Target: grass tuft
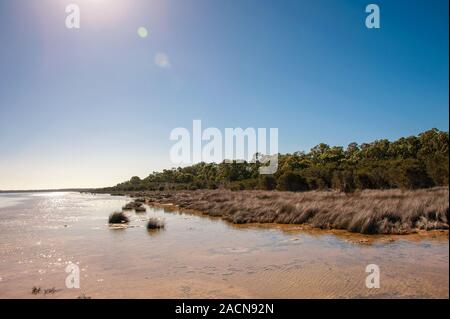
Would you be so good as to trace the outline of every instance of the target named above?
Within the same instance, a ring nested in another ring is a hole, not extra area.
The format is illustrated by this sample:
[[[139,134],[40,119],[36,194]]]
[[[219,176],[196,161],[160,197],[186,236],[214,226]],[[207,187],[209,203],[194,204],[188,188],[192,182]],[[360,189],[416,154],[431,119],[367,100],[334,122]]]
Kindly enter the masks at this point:
[[[161,229],[165,227],[165,223],[162,221],[156,218],[150,218],[147,223],[147,229],[150,230],[157,229]]]
[[[118,224],[127,223],[129,222],[129,218],[127,216],[124,212],[113,212],[109,217],[109,224]]]

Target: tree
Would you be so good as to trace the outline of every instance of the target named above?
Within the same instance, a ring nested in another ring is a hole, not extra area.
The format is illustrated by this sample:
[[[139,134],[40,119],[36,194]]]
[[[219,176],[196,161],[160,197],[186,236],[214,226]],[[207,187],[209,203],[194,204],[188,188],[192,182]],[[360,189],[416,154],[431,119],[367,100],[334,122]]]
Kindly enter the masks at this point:
[[[291,154],[279,155],[277,172],[272,175],[260,175],[258,169],[261,164],[257,159],[255,163],[239,162],[201,163],[181,168],[166,169],[161,172],[153,172],[142,181],[138,176],[134,176],[128,181],[119,184],[112,189],[123,191],[132,190],[182,189],[216,188],[251,189],[257,188],[270,190],[275,189],[297,191],[316,189],[327,189],[332,188],[347,192],[357,189],[412,188],[419,188],[449,185],[449,134],[436,129],[432,129],[415,136],[404,137],[392,142],[385,139],[359,145],[355,143],[349,144],[345,150],[339,146],[332,146],[322,143],[312,148],[309,153],[301,152],[295,152]]]
[[[298,174],[291,172],[286,172],[278,178],[277,184],[277,188],[280,190],[285,191],[303,191],[308,189],[308,184],[305,178],[301,176]]]

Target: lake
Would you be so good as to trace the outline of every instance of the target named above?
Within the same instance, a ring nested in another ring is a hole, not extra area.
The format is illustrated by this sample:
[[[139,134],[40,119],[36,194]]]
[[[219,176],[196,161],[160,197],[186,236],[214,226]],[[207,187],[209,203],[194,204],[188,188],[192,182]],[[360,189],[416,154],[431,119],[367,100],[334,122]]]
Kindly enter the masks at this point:
[[[0,194],[0,298],[76,298],[83,295],[94,298],[449,298],[449,251],[448,232],[437,232],[400,236],[367,236],[338,231],[306,230],[294,225],[233,225],[218,219],[180,212],[147,207],[147,212],[143,214],[128,212],[131,220],[128,227],[120,229],[108,227],[108,216],[131,200],[127,197],[60,192],[56,193],[28,193]],[[80,272],[80,288],[66,288],[66,268],[70,262],[78,265]],[[380,270],[380,288],[366,288],[366,266],[370,264],[377,264]],[[162,230],[149,232],[145,226],[149,216],[164,219],[166,227]],[[32,287],[41,287],[41,294],[32,294]],[[44,289],[56,289],[45,294]]]

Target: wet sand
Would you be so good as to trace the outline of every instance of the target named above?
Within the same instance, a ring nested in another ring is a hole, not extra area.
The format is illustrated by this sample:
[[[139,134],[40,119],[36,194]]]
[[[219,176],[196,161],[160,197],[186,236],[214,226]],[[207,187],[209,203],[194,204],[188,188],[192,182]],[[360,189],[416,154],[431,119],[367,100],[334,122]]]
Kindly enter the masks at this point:
[[[148,208],[145,214],[128,213],[131,220],[128,228],[112,230],[107,224],[108,215],[128,202],[128,198],[74,193],[42,193],[38,194],[0,194],[0,298],[76,298],[81,295],[97,298],[449,298],[449,251],[447,231],[426,232],[413,235],[393,236],[371,236],[357,235],[342,231],[320,231],[292,225],[233,225],[216,218],[211,218],[159,208]],[[80,289],[67,289],[65,283],[67,274],[65,270],[69,262],[77,263],[81,270]],[[368,289],[365,285],[366,274],[365,269],[368,264],[379,264],[381,275],[379,289]],[[157,217],[165,220],[166,226],[164,230],[148,232],[144,226],[148,217]],[[34,286],[44,289],[56,288],[56,292],[35,294],[30,293]]]

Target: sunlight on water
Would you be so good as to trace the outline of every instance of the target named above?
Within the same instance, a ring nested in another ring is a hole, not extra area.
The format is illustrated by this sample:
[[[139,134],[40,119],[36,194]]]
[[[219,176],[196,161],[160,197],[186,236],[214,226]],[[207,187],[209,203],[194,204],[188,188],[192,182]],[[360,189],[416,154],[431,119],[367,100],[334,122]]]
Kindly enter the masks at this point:
[[[448,297],[448,236],[440,234],[425,237],[415,236],[367,237],[343,232],[300,231],[294,226],[269,226],[263,225],[239,226],[226,223],[218,219],[148,208],[146,213],[126,212],[131,221],[127,227],[108,227],[108,215],[130,202],[126,197],[67,193],[0,194],[0,298],[7,298],[75,298],[83,294],[96,298],[177,298],[181,297],[192,298],[202,297],[215,298],[251,297],[260,298],[278,297],[297,298],[321,297],[330,298],[367,297]],[[381,288],[373,290],[365,289],[365,266],[371,263],[379,264],[381,269]],[[69,289],[65,287],[66,269],[70,262],[80,266],[80,289]],[[145,226],[149,216],[166,221],[164,230],[148,232]],[[31,291],[34,286],[44,289],[56,288],[51,293],[32,295]]]

